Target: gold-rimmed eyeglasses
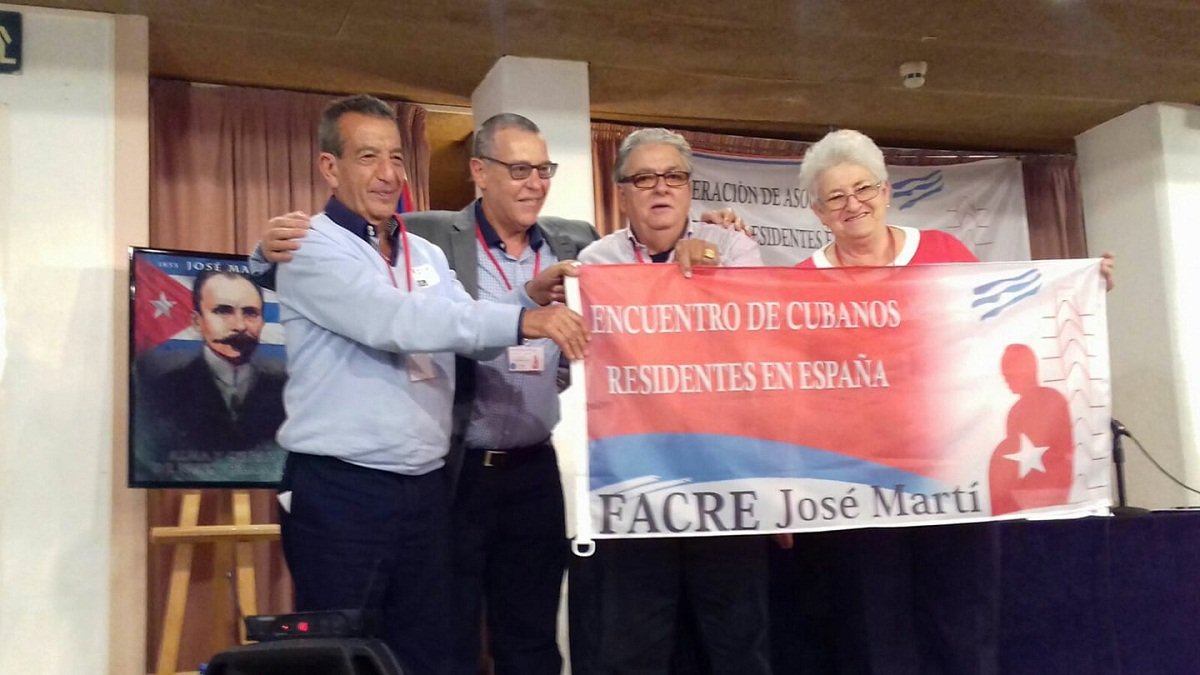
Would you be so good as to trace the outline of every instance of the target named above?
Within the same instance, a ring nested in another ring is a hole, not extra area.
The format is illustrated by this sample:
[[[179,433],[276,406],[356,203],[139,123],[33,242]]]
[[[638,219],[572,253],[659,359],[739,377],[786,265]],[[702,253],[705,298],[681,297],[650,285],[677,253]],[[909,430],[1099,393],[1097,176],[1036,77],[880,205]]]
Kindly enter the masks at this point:
[[[848,193],[838,194],[824,198],[820,201],[829,211],[840,211],[848,206],[850,197],[854,197],[858,202],[863,203],[869,202],[880,194],[882,187],[882,183],[878,182],[861,186]]]

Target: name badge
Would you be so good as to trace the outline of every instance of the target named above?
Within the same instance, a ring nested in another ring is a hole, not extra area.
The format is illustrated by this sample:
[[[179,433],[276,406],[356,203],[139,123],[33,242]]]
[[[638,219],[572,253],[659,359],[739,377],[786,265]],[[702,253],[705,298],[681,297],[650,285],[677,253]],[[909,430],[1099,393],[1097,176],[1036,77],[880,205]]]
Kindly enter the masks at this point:
[[[545,368],[545,348],[541,345],[521,345],[507,347],[508,367],[509,372],[542,372]]]
[[[440,282],[440,278],[435,268],[432,265],[427,264],[423,265],[418,265],[412,268],[412,272],[415,288],[425,288],[435,286]]]
[[[410,381],[417,382],[435,379],[438,375],[438,369],[432,353],[414,353],[405,355],[406,363]]]

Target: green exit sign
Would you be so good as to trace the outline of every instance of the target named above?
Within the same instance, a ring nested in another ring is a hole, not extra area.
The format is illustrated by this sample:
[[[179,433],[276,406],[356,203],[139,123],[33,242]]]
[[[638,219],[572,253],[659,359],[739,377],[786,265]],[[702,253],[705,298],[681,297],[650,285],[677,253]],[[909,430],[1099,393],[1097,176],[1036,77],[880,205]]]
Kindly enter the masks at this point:
[[[0,11],[0,74],[16,73],[21,70],[22,38],[22,18],[21,13]]]

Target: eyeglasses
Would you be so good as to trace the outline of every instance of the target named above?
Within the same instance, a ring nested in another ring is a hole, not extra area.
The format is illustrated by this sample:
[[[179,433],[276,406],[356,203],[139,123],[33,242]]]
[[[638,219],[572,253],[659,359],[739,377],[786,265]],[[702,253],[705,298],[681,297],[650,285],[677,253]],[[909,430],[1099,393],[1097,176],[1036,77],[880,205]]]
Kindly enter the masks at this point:
[[[682,187],[688,184],[691,175],[689,171],[675,170],[658,173],[654,172],[643,172],[622,178],[617,182],[631,184],[638,189],[647,190],[656,187],[660,178],[670,187]]]
[[[511,178],[518,181],[528,179],[535,170],[539,178],[546,179],[552,178],[555,174],[558,167],[557,163],[549,162],[537,165],[533,165],[528,163],[511,163],[490,157],[486,156],[479,156],[480,159],[496,163],[506,167]]]
[[[866,203],[878,196],[881,191],[882,183],[878,182],[873,184],[863,185],[846,194],[838,194],[821,200],[825,207],[831,211],[839,211],[846,208],[849,203],[849,199],[852,195],[859,203]]]

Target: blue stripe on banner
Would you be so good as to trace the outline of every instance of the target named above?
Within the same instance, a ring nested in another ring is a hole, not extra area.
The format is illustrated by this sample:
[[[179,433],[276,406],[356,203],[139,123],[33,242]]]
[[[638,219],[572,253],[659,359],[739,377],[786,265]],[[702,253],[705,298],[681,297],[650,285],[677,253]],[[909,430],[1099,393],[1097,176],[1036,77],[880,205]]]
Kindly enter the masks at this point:
[[[971,304],[972,308],[998,303],[1009,298],[1005,303],[981,315],[980,320],[986,320],[994,317],[1010,306],[1020,301],[1035,295],[1040,291],[1042,275],[1038,269],[1031,269],[1019,275],[1007,277],[980,285],[974,288],[973,292],[977,297]]]
[[[980,318],[981,321],[989,319],[994,317],[1009,307],[1021,301],[1037,294],[1040,289],[1040,284],[1018,296],[1010,300],[1003,305],[995,308],[983,314]]]
[[[941,482],[927,477],[826,450],[774,441],[733,436],[702,434],[644,434],[612,437],[590,442],[590,490],[639,478],[653,477],[660,481],[704,482],[753,478],[808,478],[886,486],[902,483],[910,491],[931,492],[941,489]]]
[[[1019,283],[1015,283],[1011,286],[1004,289],[1000,292],[990,295],[978,298],[972,302],[971,307],[974,308],[999,302],[1006,294],[1017,293],[1033,287],[1035,290],[1040,287],[1040,277],[1035,277],[1027,281]]]
[[[892,191],[893,199],[902,200],[899,210],[905,210],[925,199],[944,191],[942,170],[935,170],[923,176],[892,182]],[[911,196],[912,199],[903,200]]]
[[[922,176],[895,181],[892,184],[893,196],[905,197],[910,195],[921,189],[927,189],[942,182],[942,175],[940,170],[935,170]]]
[[[994,288],[1002,284],[1017,283],[1028,280],[1026,278],[1039,278],[1041,275],[1039,270],[1035,269],[1029,269],[1023,273],[983,284],[974,288],[972,293],[979,295],[989,293]]]
[[[904,202],[900,206],[901,210],[905,210],[915,205],[925,199],[933,196],[942,192],[944,187],[939,186],[928,191],[918,196]]]

